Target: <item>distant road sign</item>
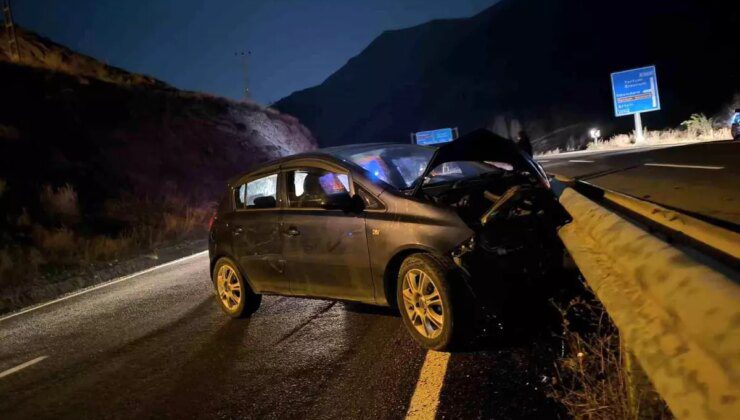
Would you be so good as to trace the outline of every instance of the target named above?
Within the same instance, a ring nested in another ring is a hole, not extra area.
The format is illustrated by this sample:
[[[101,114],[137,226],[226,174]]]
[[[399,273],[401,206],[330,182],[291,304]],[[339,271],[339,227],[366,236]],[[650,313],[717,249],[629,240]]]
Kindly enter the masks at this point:
[[[640,68],[611,73],[611,78],[615,113],[616,117],[652,111],[660,110],[660,101],[658,91],[656,70],[654,65]]]
[[[456,130],[449,128],[440,129],[420,132],[415,133],[415,143],[421,145],[431,145],[445,143],[453,141],[455,137],[454,133]]]

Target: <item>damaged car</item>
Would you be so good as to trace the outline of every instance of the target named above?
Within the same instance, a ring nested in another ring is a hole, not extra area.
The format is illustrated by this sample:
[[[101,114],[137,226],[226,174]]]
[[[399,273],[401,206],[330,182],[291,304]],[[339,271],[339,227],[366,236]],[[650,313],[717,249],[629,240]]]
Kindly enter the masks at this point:
[[[331,299],[397,307],[411,336],[426,349],[444,350],[469,339],[479,314],[502,306],[513,294],[541,287],[549,271],[563,259],[555,229],[568,218],[553,194],[544,170],[511,141],[485,130],[478,130],[438,148],[407,144],[361,144],[325,149],[276,160],[231,181],[210,226],[209,245],[212,279],[218,302],[225,313],[234,318],[247,317],[259,308],[262,296],[270,294]]]

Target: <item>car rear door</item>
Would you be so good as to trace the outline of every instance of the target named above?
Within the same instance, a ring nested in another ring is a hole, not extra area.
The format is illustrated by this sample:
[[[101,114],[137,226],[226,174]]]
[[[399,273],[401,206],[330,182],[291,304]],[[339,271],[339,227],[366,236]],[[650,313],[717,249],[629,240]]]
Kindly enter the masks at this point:
[[[327,194],[353,192],[350,174],[342,168],[316,162],[308,164],[304,162],[282,168],[285,185],[285,206],[281,226],[283,237],[283,256],[286,261],[286,275],[290,281],[291,294],[370,302],[374,302],[374,292],[370,266],[364,214],[323,208],[321,203]]]
[[[282,257],[282,236],[280,232],[280,207],[278,201],[279,171],[264,173],[245,180],[233,190],[233,194],[235,212],[229,223],[235,257],[238,261],[244,274],[256,292],[289,293],[289,285],[284,273],[284,261]]]

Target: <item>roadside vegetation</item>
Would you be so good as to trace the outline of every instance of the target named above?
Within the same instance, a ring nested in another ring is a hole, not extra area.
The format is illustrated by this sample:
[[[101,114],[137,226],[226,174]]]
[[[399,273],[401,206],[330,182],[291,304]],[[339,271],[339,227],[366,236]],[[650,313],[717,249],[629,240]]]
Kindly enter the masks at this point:
[[[716,120],[708,117],[703,114],[693,114],[686,121],[682,122],[680,129],[653,130],[644,130],[644,141],[641,145],[657,145],[666,144],[728,140],[732,138],[729,127],[725,126],[719,126]],[[636,142],[634,132],[629,134],[619,134],[603,141],[592,142],[588,144],[587,150],[606,150],[626,148],[634,146]]]
[[[47,184],[41,187],[36,197],[19,208],[14,208],[11,196],[13,186],[0,179],[0,208],[5,216],[0,225],[0,312],[32,303],[38,288],[45,288],[86,271],[90,271],[177,242],[204,238],[214,203],[194,203],[177,194],[167,194],[155,200],[128,196],[106,200],[100,210],[82,208],[75,187],[69,183],[56,187]]]
[[[562,332],[563,347],[561,357],[555,362],[555,375],[550,387],[549,396],[564,406],[569,415],[578,419],[669,419],[673,418],[668,408],[646,379],[639,384],[635,383],[640,380],[639,369],[625,352],[621,344],[618,330],[599,301],[592,296],[579,296],[570,301],[565,307],[558,307],[563,319]]]
[[[644,140],[640,145],[647,146],[728,140],[732,138],[730,127],[725,123],[734,109],[740,105],[740,95],[736,95],[731,106],[725,114],[715,117],[709,117],[701,113],[692,114],[689,118],[681,123],[680,127],[660,130],[650,130],[646,127],[643,134]],[[634,132],[626,134],[618,134],[608,138],[587,143],[585,150],[597,151],[602,150],[613,150],[633,147],[637,146]],[[543,157],[581,150],[584,148],[572,148],[558,148],[536,153],[536,156]]]

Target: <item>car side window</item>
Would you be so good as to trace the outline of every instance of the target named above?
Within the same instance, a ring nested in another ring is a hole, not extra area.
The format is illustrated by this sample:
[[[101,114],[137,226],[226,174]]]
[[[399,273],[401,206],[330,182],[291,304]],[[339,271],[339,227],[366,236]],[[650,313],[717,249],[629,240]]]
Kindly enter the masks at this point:
[[[323,208],[325,204],[332,195],[343,194],[349,194],[349,179],[347,174],[338,173],[316,168],[307,168],[288,171],[286,176],[288,207],[293,208]]]
[[[278,174],[273,174],[253,180],[241,185],[234,189],[234,200],[236,209],[265,208],[273,208],[277,207],[277,184]]]

